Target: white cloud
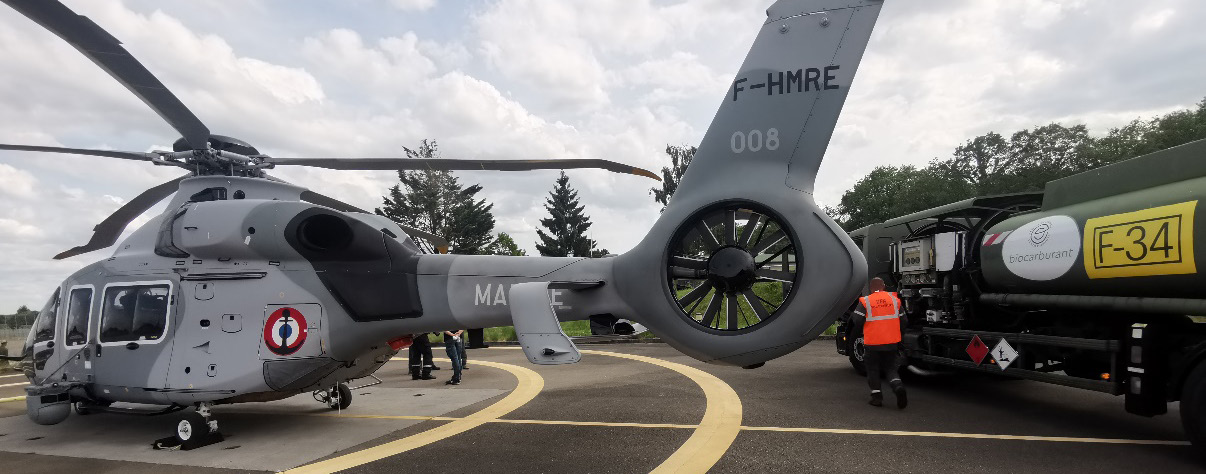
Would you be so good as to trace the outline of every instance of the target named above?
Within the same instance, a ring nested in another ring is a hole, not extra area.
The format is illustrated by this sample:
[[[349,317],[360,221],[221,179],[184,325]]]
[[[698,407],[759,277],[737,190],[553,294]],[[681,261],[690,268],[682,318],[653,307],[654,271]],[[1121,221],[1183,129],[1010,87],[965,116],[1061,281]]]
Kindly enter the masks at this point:
[[[389,0],[390,4],[399,9],[405,11],[422,11],[430,9],[435,6],[437,0]]]
[[[395,156],[425,138],[437,139],[446,158],[605,158],[657,171],[665,163],[666,144],[698,144],[761,23],[769,0],[754,3],[725,0],[475,0],[461,10],[431,1],[363,2],[315,7],[257,2],[247,16],[223,9],[212,18],[193,1],[75,0],[67,3],[109,30],[216,133],[238,137],[275,156]],[[1060,120],[1088,123],[1095,131],[1194,104],[1201,99],[1206,63],[1190,61],[1206,52],[1206,40],[1192,20],[1206,14],[1206,5],[1184,0],[1124,1],[1105,9],[1087,2],[934,0],[926,2],[887,2],[836,130],[815,189],[819,201],[832,204],[857,179],[880,164],[923,164],[989,129],[1004,132]],[[146,188],[181,175],[182,170],[104,158],[4,152],[0,156],[0,249],[0,314],[21,304],[38,305],[64,276],[112,250],[52,262],[51,255],[87,241],[93,225]],[[6,7],[0,10],[0,142],[143,151],[174,142],[178,135],[124,89],[65,43]],[[625,251],[641,239],[660,208],[648,195],[652,180],[591,170],[568,172],[594,225],[590,236],[613,252]],[[458,173],[463,183],[481,183],[484,197],[495,204],[498,231],[508,232],[532,255],[543,202],[557,171],[523,173]],[[272,174],[364,208],[373,208],[396,179],[391,172],[346,172],[280,167]],[[290,22],[265,25],[264,18],[290,18]]]

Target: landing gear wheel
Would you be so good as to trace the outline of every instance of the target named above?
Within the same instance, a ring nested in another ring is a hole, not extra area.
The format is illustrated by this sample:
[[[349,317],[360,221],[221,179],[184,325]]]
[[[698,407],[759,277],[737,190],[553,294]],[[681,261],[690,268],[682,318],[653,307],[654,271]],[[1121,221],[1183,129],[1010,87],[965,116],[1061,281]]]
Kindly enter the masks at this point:
[[[1189,375],[1182,390],[1180,408],[1183,427],[1187,437],[1201,455],[1206,456],[1206,362],[1199,362]]]
[[[176,439],[179,443],[182,450],[190,450],[205,445],[211,435],[210,426],[207,419],[195,411],[186,415],[178,422],[176,430]]]
[[[679,228],[671,241],[666,263],[666,277],[670,292],[687,319],[713,333],[724,334],[748,330],[780,315],[797,282],[798,247],[793,231],[773,212],[764,206],[746,201],[723,203],[703,210],[687,220]]]
[[[330,390],[330,394],[327,400],[328,405],[331,409],[340,410],[348,409],[352,401],[352,394],[350,389],[346,383],[341,383]]]
[[[864,361],[865,357],[865,348],[863,344],[863,337],[861,336],[851,341],[848,353],[848,358],[856,373],[860,376],[866,376],[867,372]]]

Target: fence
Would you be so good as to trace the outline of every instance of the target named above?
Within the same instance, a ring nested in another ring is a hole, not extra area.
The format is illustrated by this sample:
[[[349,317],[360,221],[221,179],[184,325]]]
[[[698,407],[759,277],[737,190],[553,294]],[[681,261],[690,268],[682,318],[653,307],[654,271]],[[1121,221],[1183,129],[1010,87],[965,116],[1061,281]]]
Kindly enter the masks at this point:
[[[7,349],[8,355],[19,355],[25,340],[32,326],[23,326],[15,328],[10,328],[6,326],[0,326],[0,353]]]

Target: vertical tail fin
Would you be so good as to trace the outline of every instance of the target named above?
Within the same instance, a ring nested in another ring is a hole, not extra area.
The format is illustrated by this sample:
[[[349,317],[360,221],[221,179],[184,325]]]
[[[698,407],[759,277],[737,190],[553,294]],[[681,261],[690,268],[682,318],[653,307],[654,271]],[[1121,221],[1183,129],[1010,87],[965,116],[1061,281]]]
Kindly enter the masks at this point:
[[[863,256],[840,228],[816,206],[811,194],[816,174],[882,4],[882,0],[779,0],[767,11],[768,16],[669,205],[642,243],[614,261],[614,284],[636,318],[676,348],[703,361],[753,367],[794,350],[820,334],[847,307],[865,283],[867,268]]]
[[[768,17],[734,80],[676,193],[707,192],[714,180],[729,181],[735,176],[749,175],[750,165],[767,165],[777,174],[787,176],[786,185],[811,194],[815,177],[882,5],[882,0],[780,0],[767,10]]]

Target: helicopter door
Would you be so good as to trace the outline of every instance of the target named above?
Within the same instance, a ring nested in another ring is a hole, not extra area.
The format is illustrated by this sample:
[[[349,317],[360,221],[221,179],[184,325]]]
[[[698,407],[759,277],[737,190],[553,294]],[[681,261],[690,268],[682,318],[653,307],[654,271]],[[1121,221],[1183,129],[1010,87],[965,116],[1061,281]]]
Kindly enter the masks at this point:
[[[88,376],[91,370],[91,353],[79,354],[87,346],[91,335],[90,327],[95,288],[93,285],[78,285],[72,287],[67,295],[66,306],[62,328],[60,332],[57,345],[62,348],[60,362],[63,366],[63,372],[66,376],[66,380],[75,382],[79,381],[86,382],[90,381]],[[77,354],[81,356],[72,361]]]
[[[27,337],[25,344],[26,351],[32,350],[33,367],[36,375],[36,380],[40,381],[50,376],[50,371],[55,370],[59,363],[57,355],[58,351],[55,341],[57,315],[60,304],[60,291],[57,287],[48,301],[39,313]]]
[[[164,374],[158,367],[165,366],[170,353],[171,344],[162,343],[168,338],[169,324],[174,305],[173,285],[171,281],[159,281],[114,283],[105,286],[100,304],[101,312],[96,341],[99,346],[92,363],[93,374],[98,385],[115,387],[162,388],[164,384]]]

